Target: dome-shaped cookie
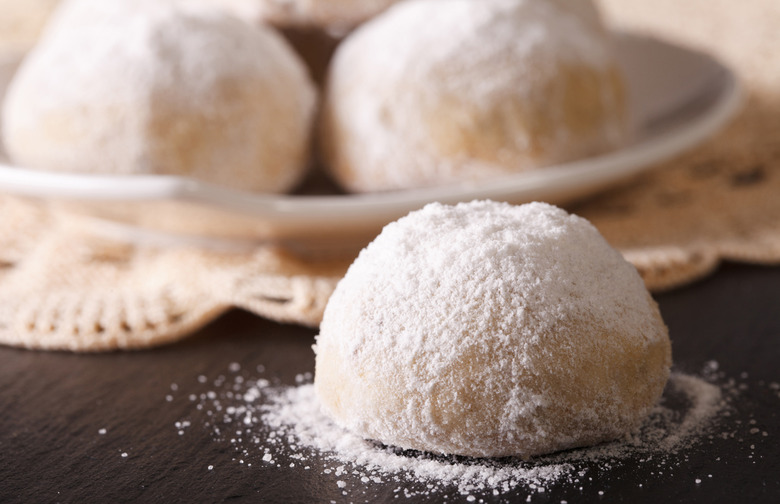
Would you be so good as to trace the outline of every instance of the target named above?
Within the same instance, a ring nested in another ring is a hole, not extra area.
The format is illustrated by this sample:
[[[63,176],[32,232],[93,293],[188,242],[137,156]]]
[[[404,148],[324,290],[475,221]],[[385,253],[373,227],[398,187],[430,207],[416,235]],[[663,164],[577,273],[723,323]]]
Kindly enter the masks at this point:
[[[495,177],[595,155],[620,147],[629,137],[622,77],[614,60],[612,41],[591,1],[541,0],[409,0],[391,8],[354,31],[337,50],[329,73],[321,131],[324,157],[336,179],[348,190],[361,192],[412,188]]]
[[[12,82],[4,103],[3,128],[5,145],[13,160],[22,167],[52,171],[111,174],[165,174],[189,176],[218,184],[262,192],[287,191],[301,179],[309,160],[311,122],[315,107],[315,91],[301,62],[282,38],[269,28],[253,27],[233,17],[203,9],[184,11],[174,7],[172,2],[74,0],[57,13],[38,46],[28,56]]]
[[[671,360],[669,336],[657,308],[634,267],[612,248],[588,221],[546,204],[536,203],[519,206],[483,201],[449,207],[434,203],[391,224],[359,255],[329,300],[316,344],[315,388],[324,411],[341,426],[365,438],[406,449],[481,457],[530,456],[617,439],[635,429],[659,398],[668,377]]]

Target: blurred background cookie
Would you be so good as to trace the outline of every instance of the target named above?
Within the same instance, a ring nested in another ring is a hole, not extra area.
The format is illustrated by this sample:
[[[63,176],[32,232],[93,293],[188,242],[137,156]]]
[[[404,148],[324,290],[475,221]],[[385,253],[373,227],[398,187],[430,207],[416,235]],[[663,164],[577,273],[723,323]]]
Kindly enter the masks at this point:
[[[330,67],[322,114],[321,139],[325,161],[338,182],[350,191],[362,192],[415,188],[504,175],[592,156],[620,147],[630,138],[623,79],[615,60],[612,41],[592,1],[534,0],[412,0],[396,5],[354,31],[337,50]]]
[[[20,166],[34,169],[86,173],[187,175],[217,184],[261,192],[287,191],[301,180],[310,158],[310,129],[316,101],[315,90],[301,61],[281,36],[268,27],[252,26],[226,14],[207,9],[181,11],[173,2],[74,0],[63,5],[17,73],[6,96],[3,113],[4,142],[13,160]]]

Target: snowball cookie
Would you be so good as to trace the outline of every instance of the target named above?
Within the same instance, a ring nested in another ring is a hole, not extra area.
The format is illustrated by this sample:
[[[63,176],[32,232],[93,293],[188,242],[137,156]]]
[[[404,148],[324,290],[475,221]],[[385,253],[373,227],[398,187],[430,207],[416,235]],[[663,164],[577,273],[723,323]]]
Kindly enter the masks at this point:
[[[329,300],[316,344],[315,388],[324,411],[341,426],[365,438],[406,449],[480,457],[531,456],[616,439],[635,429],[660,396],[668,377],[671,358],[667,329],[635,268],[614,251],[588,221],[546,204],[536,203],[519,206],[483,201],[449,207],[434,203],[391,224],[357,257]]]
[[[57,12],[41,41],[24,62],[10,87],[3,110],[4,142],[13,160],[21,166],[37,169],[87,173],[185,175],[218,184],[262,192],[286,191],[301,179],[310,154],[309,135],[315,104],[315,91],[302,64],[280,36],[268,28],[253,27],[233,17],[207,10],[181,11],[169,3],[146,0],[103,1],[99,0],[74,0]]]
[[[306,27],[330,29],[340,31],[349,29],[378,14],[400,0],[212,0],[224,3],[245,18],[252,18],[281,27]]]
[[[411,188],[474,180],[513,173],[599,154],[622,145],[629,136],[623,81],[614,57],[612,42],[590,0],[412,0],[400,3],[353,32],[337,50],[329,74],[321,132],[324,157],[336,179],[348,190],[361,192]]]

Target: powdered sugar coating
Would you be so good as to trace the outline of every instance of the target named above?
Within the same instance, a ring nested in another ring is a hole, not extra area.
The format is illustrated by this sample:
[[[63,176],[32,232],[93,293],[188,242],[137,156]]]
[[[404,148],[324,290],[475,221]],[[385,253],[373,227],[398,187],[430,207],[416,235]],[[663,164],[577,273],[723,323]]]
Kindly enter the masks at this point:
[[[597,154],[621,146],[630,134],[626,124],[622,79],[616,67],[611,40],[590,0],[450,0],[412,0],[396,5],[356,30],[337,51],[330,68],[324,104],[322,135],[326,161],[339,182],[352,191],[371,191],[417,187],[477,179],[511,173]]]
[[[326,412],[341,426],[365,438],[400,447],[440,453],[474,456],[529,456],[616,439],[633,431],[661,395],[671,364],[669,336],[656,306],[635,269],[610,247],[589,222],[549,205],[536,203],[519,206],[483,201],[453,206],[431,204],[386,227],[354,262],[328,302],[317,343],[315,387]]]
[[[315,105],[315,92],[304,67],[287,43],[269,28],[254,27],[208,8],[185,9],[176,2],[71,0],[55,16],[40,43],[27,58],[10,86],[3,113],[5,144],[14,161],[23,166],[37,169],[91,173],[188,175],[208,181],[251,190],[275,192],[287,190],[301,178],[308,161],[310,127]]]

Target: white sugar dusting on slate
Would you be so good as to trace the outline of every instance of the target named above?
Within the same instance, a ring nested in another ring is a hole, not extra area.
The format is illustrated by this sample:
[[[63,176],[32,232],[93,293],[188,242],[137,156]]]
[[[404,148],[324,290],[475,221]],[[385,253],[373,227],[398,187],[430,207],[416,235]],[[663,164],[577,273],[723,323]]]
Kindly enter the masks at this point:
[[[238,375],[228,377],[221,375],[206,385],[209,389],[190,394],[182,392],[178,400],[195,406],[190,416],[173,425],[180,434],[197,435],[190,427],[199,424],[218,443],[229,443],[236,452],[233,459],[236,465],[274,467],[281,471],[291,468],[321,471],[336,491],[354,502],[370,502],[377,496],[371,493],[391,487],[396,497],[430,496],[444,500],[456,497],[471,502],[498,501],[526,493],[530,503],[533,496],[562,488],[581,493],[585,485],[592,486],[621,467],[632,467],[632,474],[644,474],[646,478],[670,476],[684,469],[690,453],[696,446],[724,442],[734,442],[751,446],[747,457],[755,463],[758,443],[769,436],[754,418],[744,422],[735,418],[734,404],[747,385],[725,377],[711,361],[699,376],[674,372],[661,402],[655,407],[638,432],[622,441],[535,458],[529,461],[510,458],[488,459],[436,456],[418,452],[396,450],[359,439],[334,425],[319,409],[309,373],[297,375],[295,386],[286,386],[261,378]],[[705,485],[714,478],[712,474],[690,474],[691,486]],[[636,483],[642,489],[644,480]],[[771,383],[766,388],[774,392]]]

